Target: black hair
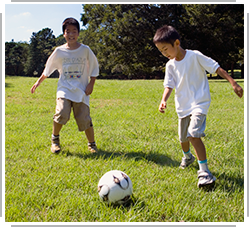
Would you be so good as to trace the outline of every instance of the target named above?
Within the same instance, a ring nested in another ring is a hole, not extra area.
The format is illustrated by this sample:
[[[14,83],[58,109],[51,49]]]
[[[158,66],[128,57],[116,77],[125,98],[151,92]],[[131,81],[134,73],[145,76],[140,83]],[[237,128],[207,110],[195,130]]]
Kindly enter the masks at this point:
[[[179,40],[180,40],[180,36],[179,34],[174,27],[166,25],[165,25],[157,30],[153,39],[153,41],[155,44],[160,42],[164,42],[169,43],[173,46],[175,41],[178,39]]]
[[[63,35],[65,31],[67,26],[70,25],[71,25],[75,26],[78,30],[79,33],[80,31],[80,27],[79,23],[76,19],[72,18],[68,18],[64,20],[62,25]]]

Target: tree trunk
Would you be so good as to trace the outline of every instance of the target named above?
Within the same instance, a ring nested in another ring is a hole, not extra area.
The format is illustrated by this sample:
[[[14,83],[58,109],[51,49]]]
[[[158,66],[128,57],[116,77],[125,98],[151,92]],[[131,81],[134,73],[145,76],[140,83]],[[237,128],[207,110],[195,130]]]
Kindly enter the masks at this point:
[[[231,77],[234,78],[234,63],[231,63]]]

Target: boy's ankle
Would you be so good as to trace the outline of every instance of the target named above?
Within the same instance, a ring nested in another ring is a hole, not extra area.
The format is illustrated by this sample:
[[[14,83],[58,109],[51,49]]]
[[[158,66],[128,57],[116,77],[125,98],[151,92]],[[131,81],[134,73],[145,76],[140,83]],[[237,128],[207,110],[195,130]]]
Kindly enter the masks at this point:
[[[88,142],[88,150],[92,153],[97,153],[98,151],[97,147],[95,142]]]
[[[60,135],[56,135],[52,134],[52,139],[55,139],[60,137]]]

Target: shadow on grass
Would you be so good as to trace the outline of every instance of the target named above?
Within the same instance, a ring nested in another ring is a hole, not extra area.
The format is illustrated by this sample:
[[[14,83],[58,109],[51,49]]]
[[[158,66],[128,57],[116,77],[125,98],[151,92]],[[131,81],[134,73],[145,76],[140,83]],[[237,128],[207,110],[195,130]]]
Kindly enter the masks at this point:
[[[137,207],[135,208],[138,209],[143,209],[145,206],[145,202],[138,199],[133,195],[135,194],[132,194],[131,198],[126,202],[122,204],[110,204],[106,203],[107,206],[115,208],[122,208],[127,211],[131,208]]]
[[[170,166],[175,167],[180,165],[179,161],[176,161],[172,159],[168,156],[163,154],[157,153],[153,153],[133,152],[129,152],[125,153],[117,152],[112,152],[106,151],[99,149],[99,153],[90,153],[86,154],[77,152],[76,153],[72,153],[68,150],[64,151],[64,155],[69,156],[76,156],[83,159],[92,159],[101,158],[107,160],[111,160],[117,158],[132,159],[136,161],[144,160],[145,161],[152,162],[159,165],[164,166]]]
[[[14,86],[10,83],[5,83],[5,88],[13,87]]]
[[[216,185],[215,183],[215,188],[222,187],[222,191],[223,190],[230,193],[234,193],[239,190],[242,191],[244,188],[244,178],[232,176],[229,176],[229,174],[223,173],[219,175],[218,173],[213,173],[215,177],[216,176],[217,176]]]
[[[132,200],[131,200],[128,202],[122,205],[122,208],[124,212],[128,212],[132,209],[133,210],[135,210],[135,212],[142,212],[142,209],[143,211],[146,207],[147,206],[145,202],[138,199],[133,196],[135,195],[132,195]]]

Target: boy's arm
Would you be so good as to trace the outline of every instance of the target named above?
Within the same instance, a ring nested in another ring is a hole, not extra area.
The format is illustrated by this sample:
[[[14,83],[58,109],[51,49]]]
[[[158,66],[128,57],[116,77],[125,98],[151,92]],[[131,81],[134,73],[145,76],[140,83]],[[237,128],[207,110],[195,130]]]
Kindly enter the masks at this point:
[[[90,77],[90,81],[86,88],[85,93],[86,95],[90,95],[93,91],[93,88],[95,83],[96,77]]]
[[[220,67],[219,67],[216,72],[219,75],[223,78],[227,80],[231,84],[233,88],[235,93],[241,98],[243,95],[243,90],[237,83],[225,70]]]
[[[170,96],[173,89],[168,87],[166,87],[163,94],[161,102],[159,106],[159,111],[162,113],[166,112],[163,110],[166,109],[167,104],[166,104],[168,99]]]
[[[33,94],[38,86],[47,78],[43,73],[41,76],[32,87],[31,89],[31,93]]]

